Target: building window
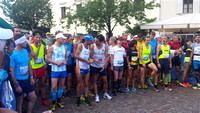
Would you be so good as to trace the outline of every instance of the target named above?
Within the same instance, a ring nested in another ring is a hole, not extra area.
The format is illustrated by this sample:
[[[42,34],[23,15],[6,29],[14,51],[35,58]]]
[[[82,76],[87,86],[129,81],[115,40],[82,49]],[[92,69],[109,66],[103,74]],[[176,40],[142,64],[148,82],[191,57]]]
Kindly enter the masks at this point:
[[[61,17],[67,16],[66,15],[66,7],[61,7]]]
[[[193,0],[183,0],[183,13],[193,13]]]

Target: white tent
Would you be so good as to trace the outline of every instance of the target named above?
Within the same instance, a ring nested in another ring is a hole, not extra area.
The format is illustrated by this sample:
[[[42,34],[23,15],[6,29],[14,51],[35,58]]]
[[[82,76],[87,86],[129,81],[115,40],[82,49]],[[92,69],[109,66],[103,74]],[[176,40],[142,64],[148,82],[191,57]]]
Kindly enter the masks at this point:
[[[177,32],[183,31],[184,32],[195,32],[199,31],[200,27],[200,13],[195,13],[191,14],[186,14],[176,17],[168,19],[162,20],[155,22],[149,23],[141,26],[141,29],[158,29],[162,31]]]

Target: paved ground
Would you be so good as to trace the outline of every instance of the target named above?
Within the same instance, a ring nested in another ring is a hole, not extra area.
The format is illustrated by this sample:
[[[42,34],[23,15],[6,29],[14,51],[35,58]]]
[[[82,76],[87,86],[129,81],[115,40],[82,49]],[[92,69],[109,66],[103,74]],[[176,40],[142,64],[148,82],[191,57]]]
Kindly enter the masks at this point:
[[[101,101],[100,103],[96,103],[94,102],[94,98],[90,97],[91,103],[92,101],[92,106],[86,106],[83,104],[79,107],[74,106],[75,100],[75,98],[67,98],[62,100],[62,104],[64,104],[66,108],[62,109],[58,109],[53,113],[80,113],[78,112],[85,113],[146,113],[150,112],[161,113],[171,112],[178,113],[176,112],[183,113],[200,113],[200,90],[194,90],[190,87],[184,88],[180,86],[176,86],[176,87],[172,92],[166,91],[160,86],[159,85],[160,92],[158,93],[154,92],[152,87],[148,88],[147,93],[142,93],[140,89],[138,93],[134,93],[123,95],[119,94],[118,96],[114,96],[112,100],[107,100],[102,98],[102,95],[101,97]],[[41,106],[40,99],[39,97],[38,100],[34,108],[34,113],[41,113],[46,110],[50,110],[50,107],[45,107]],[[50,92],[47,98],[50,98],[47,100],[50,104],[51,103],[50,96]]]

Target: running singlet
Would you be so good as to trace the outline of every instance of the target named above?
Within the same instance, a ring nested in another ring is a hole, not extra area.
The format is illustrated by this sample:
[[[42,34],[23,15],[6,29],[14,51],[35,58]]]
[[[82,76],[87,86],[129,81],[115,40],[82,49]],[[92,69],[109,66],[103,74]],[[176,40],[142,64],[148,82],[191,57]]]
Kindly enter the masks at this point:
[[[168,44],[166,48],[164,45],[161,45],[161,50],[159,54],[159,59],[168,59],[169,58],[170,46]]]
[[[77,59],[75,57],[74,59],[74,63],[77,63]],[[77,42],[76,41],[77,47],[78,48],[79,43]]]
[[[155,40],[154,38],[152,42],[151,39],[149,43],[152,47],[152,52],[151,50],[152,54],[153,59],[156,59],[156,52],[157,42],[156,38]]]
[[[30,62],[32,66],[32,69],[37,69],[44,66],[45,62],[44,61],[44,46],[45,45],[41,44],[38,55],[37,59],[32,58]],[[38,49],[34,44],[31,44],[32,48],[33,48],[33,52],[36,53]]]
[[[148,43],[148,47],[147,49],[144,43],[143,45],[142,56],[144,64],[148,63],[149,61],[150,63],[150,55],[151,51],[151,47]],[[142,64],[141,60],[139,60],[139,63]]]
[[[86,60],[89,60],[90,53],[89,49],[89,45],[87,49],[85,47],[83,43],[81,43],[83,48],[79,55],[80,57]],[[79,67],[79,69],[89,69],[90,67],[90,65],[88,63],[78,60],[79,65],[78,63]]]
[[[129,64],[132,65],[137,65],[138,55],[137,54],[137,50],[135,49],[136,50],[132,50],[130,47],[127,52],[127,56],[129,56]]]
[[[116,46],[115,47],[114,46],[111,54],[114,56],[113,62],[113,66],[123,66],[124,62],[124,58],[122,57],[126,57],[126,55],[124,47],[120,47]]]
[[[53,61],[58,62],[64,62],[65,60],[66,49],[64,45],[60,46],[62,47],[57,47],[56,45],[52,45],[53,49],[52,58]],[[66,65],[59,66],[53,63],[52,62],[52,67],[51,71],[58,72],[66,71]]]
[[[94,61],[93,65],[92,63],[91,66],[98,68],[100,68],[104,66],[105,56],[105,45],[104,43],[101,49],[99,49],[95,46],[97,45],[95,43],[94,45],[94,49],[93,58],[96,59],[101,59],[99,60],[101,61],[99,65],[98,63]]]
[[[108,49],[109,59],[109,63],[111,60],[111,54],[113,50],[114,45],[113,47],[111,44],[111,47],[110,45]]]
[[[10,67],[14,67],[15,68],[14,71],[15,76],[17,80],[27,80],[29,76],[29,71],[28,64],[30,60],[29,61],[29,56],[27,51],[26,49],[22,49],[22,52],[18,52],[17,50],[13,50],[13,53],[10,58],[11,58],[10,61]]]
[[[193,48],[194,54],[193,52],[194,57],[193,55],[193,60],[198,61],[200,61],[200,44],[196,45],[196,43],[194,43]]]
[[[138,41],[137,42],[137,46],[136,47],[138,54],[138,59],[139,57],[139,51],[140,45],[144,44],[143,40],[142,42]]]

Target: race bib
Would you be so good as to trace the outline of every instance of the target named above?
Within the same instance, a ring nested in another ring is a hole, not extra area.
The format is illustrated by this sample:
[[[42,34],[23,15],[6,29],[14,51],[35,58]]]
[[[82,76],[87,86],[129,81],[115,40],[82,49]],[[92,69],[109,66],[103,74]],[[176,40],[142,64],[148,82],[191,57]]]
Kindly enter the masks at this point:
[[[149,56],[145,55],[143,56],[143,60],[148,60],[149,58]]]
[[[137,62],[137,56],[132,56],[131,59],[132,62]]]
[[[36,58],[38,59],[34,59],[34,64],[42,64],[43,62],[43,58],[41,57]]]
[[[28,66],[23,66],[25,67],[20,67],[20,75],[23,75],[21,76],[26,75],[28,74]]]
[[[120,65],[122,65],[124,61],[125,60],[119,60],[118,63]]]
[[[200,61],[200,56],[198,56],[194,55],[194,60],[199,61]]]
[[[169,54],[164,54],[164,58],[169,58]]]
[[[63,58],[56,58],[56,62],[64,62],[66,60]]]
[[[156,55],[152,55],[153,59],[157,58],[156,57]]]

